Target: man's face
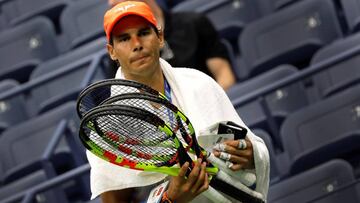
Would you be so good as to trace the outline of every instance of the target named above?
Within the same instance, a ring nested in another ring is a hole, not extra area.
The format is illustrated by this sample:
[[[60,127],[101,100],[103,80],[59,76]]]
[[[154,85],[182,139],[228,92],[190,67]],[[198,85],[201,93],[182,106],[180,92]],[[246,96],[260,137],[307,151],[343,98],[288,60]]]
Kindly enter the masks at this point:
[[[115,26],[112,33],[113,39],[113,45],[108,45],[107,47],[110,55],[113,60],[118,60],[121,65],[123,73],[127,76],[133,75],[134,77],[143,76],[154,73],[159,66],[159,57],[160,49],[163,45],[163,37],[161,32],[158,36],[150,25],[150,23],[143,18],[138,16],[126,16]]]

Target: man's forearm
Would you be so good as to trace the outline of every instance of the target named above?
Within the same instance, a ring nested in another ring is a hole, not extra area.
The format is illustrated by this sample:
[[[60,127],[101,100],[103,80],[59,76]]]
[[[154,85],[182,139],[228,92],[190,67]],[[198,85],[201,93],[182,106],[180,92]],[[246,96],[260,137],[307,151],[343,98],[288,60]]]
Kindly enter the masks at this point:
[[[235,84],[236,80],[234,75],[232,71],[230,63],[226,60],[222,58],[218,57],[214,58],[211,58],[207,60],[207,65],[209,68],[210,72],[214,75],[215,79],[220,86],[225,90],[229,89],[231,86]]]

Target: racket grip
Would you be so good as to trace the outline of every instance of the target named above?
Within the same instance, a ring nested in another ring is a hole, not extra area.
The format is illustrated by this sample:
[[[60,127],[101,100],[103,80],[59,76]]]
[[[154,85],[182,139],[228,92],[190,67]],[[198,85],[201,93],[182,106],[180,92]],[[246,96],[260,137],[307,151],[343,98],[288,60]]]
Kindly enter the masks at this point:
[[[232,177],[222,171],[219,171],[217,175],[211,180],[210,185],[211,186],[215,189],[224,193],[225,194],[242,202],[251,203],[264,203],[265,201],[263,196],[261,193],[254,191],[250,189],[239,181],[234,181]]]
[[[207,159],[209,161],[223,171],[229,175],[243,183],[245,185],[249,187],[253,187],[256,183],[256,175],[250,172],[243,171],[243,170],[235,172],[229,169],[224,161],[216,157],[213,153],[209,153]]]
[[[215,203],[232,203],[232,201],[228,199],[222,194],[216,190],[212,187],[209,187],[208,190],[204,191],[203,194],[206,197],[210,200]]]
[[[191,171],[194,166],[194,162],[193,161],[190,157],[185,150],[183,146],[180,146],[178,149],[178,154],[179,152],[178,159],[179,163],[181,167],[187,162],[189,163],[189,166],[185,175],[187,178],[190,175]]]

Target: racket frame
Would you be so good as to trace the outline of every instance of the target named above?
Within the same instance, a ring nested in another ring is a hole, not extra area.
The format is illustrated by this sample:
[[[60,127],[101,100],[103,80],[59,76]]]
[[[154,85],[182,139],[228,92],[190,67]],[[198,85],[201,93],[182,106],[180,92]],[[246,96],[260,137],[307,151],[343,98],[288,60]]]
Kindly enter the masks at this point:
[[[111,112],[111,115],[117,115],[128,116],[145,121],[146,122],[157,127],[160,131],[165,133],[168,137],[174,141],[175,147],[177,150],[177,154],[178,162],[182,165],[186,162],[193,163],[193,161],[187,153],[181,142],[176,135],[166,123],[161,119],[155,115],[150,112],[144,111],[141,109],[136,107],[121,105],[116,105],[109,104],[96,107],[84,115],[83,119],[81,120],[79,136],[85,147],[90,151],[99,157],[107,161],[117,165],[137,170],[151,171],[164,173],[169,175],[176,176],[179,171],[179,167],[159,166],[155,164],[144,163],[132,161],[124,157],[122,157],[104,149],[103,149],[90,138],[90,133],[97,133],[106,143],[115,148],[112,144],[107,141],[109,139],[104,139],[103,132],[99,132],[95,127],[88,127],[94,124],[93,119],[100,116],[109,115],[108,111]],[[218,168],[212,167],[213,168],[208,167],[206,171],[210,174],[215,174],[218,172]],[[84,132],[87,128],[88,133]]]

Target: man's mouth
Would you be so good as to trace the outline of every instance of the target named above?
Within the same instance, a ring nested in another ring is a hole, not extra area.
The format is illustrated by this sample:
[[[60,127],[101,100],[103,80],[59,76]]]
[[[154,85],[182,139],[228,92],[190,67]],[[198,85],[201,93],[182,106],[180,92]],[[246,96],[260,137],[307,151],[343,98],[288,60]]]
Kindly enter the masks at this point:
[[[136,62],[142,60],[148,57],[147,55],[141,55],[143,56],[138,56],[131,59],[132,64],[134,62]]]

